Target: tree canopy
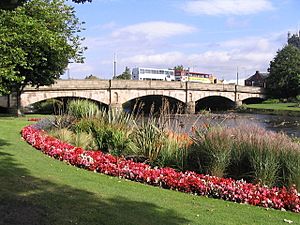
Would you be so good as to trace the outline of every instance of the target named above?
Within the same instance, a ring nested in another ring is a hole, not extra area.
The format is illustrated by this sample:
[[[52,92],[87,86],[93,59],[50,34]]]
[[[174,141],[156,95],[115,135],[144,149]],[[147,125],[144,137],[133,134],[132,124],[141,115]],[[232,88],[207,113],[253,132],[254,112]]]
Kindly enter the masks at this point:
[[[0,9],[4,9],[9,10],[14,9],[19,6],[23,5],[24,3],[30,1],[28,0],[1,0],[0,3]],[[73,2],[78,3],[92,2],[92,0],[72,0]]]
[[[295,97],[300,94],[300,50],[292,45],[288,44],[282,49],[278,51],[274,59],[270,62],[270,66],[269,70],[270,74],[267,80],[267,85],[269,92],[270,96],[278,98],[284,98]]]
[[[113,79],[126,80],[130,80],[131,78],[131,73],[129,68],[127,67],[126,67],[124,72],[120,75],[117,76]]]
[[[288,37],[288,44],[291,45],[292,45],[298,48],[299,50],[300,48],[300,31],[299,34],[293,34],[291,37],[289,32]]]
[[[64,73],[65,69],[70,61],[82,62],[83,58],[82,54],[84,49],[80,46],[82,39],[77,35],[81,30],[81,24],[75,16],[73,8],[66,5],[63,0],[33,0],[13,10],[0,10],[0,93],[7,94],[13,91],[20,91],[24,86],[28,84],[33,86],[50,85]]]

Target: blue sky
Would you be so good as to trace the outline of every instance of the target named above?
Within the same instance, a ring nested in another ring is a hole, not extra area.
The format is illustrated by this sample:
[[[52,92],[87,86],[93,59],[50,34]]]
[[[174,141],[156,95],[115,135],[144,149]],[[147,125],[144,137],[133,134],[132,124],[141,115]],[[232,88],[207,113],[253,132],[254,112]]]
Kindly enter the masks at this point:
[[[77,16],[81,21],[85,21],[85,31],[80,34],[86,38],[82,45],[89,47],[85,54],[86,59],[84,64],[70,64],[69,69],[71,78],[81,79],[91,74],[104,79],[110,79],[113,74],[113,64],[114,54],[116,54],[117,64],[117,74],[121,74],[127,65],[130,69],[137,67],[172,68],[178,64],[195,71],[215,74],[220,79],[235,80],[237,69],[241,78],[250,76],[257,70],[265,72],[269,66],[269,62],[273,59],[277,51],[285,45],[288,31],[295,34],[300,27],[300,0],[93,0],[93,2],[79,5],[74,4]],[[66,74],[62,78],[67,78]]]

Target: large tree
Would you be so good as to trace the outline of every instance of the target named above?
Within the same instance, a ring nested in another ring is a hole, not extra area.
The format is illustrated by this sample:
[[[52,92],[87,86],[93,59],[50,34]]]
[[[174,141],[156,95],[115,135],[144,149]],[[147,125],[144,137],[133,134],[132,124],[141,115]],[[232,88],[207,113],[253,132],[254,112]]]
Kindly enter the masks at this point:
[[[10,9],[8,10],[14,9],[19,6],[23,5],[24,3],[30,1],[28,0],[0,0],[0,9],[7,9],[5,10]],[[73,2],[78,3],[92,2],[92,0],[72,0]]]
[[[269,70],[270,74],[267,80],[267,85],[269,92],[270,96],[278,98],[284,98],[295,97],[300,94],[300,50],[292,45],[286,45],[283,49],[279,50],[273,61],[270,62],[270,66]]]
[[[291,45],[295,46],[296,47],[300,50],[300,31],[299,34],[293,34],[291,37],[289,32],[288,36],[288,44]]]
[[[7,94],[13,91],[20,92],[27,85],[37,86],[53,84],[64,72],[69,62],[73,60],[77,62],[82,62],[83,58],[82,54],[84,49],[80,46],[82,39],[77,35],[81,30],[81,24],[75,16],[73,8],[65,4],[63,0],[33,0],[13,10],[0,10],[0,93]]]

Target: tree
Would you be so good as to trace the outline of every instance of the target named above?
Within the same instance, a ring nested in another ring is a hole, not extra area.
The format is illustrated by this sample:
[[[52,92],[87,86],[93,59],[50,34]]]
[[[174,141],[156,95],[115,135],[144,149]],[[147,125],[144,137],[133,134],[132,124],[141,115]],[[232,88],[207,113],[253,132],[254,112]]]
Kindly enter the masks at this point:
[[[0,9],[11,10],[16,8],[17,7],[22,5],[26,2],[28,2],[28,0],[0,0]],[[92,2],[92,0],[72,0],[73,2],[78,3]]]
[[[279,50],[273,61],[270,62],[270,66],[269,70],[270,74],[267,80],[267,86],[269,93],[272,97],[279,98],[284,98],[295,97],[300,94],[300,50],[292,45],[286,45],[283,49]]]
[[[183,65],[178,65],[174,67],[174,70],[178,70],[183,71],[184,69]]]
[[[26,85],[38,86],[53,84],[64,72],[70,60],[78,62],[83,62],[83,49],[80,45],[82,40],[78,35],[81,30],[81,24],[75,16],[73,8],[64,4],[64,0],[33,0],[13,10],[0,10],[0,93],[4,94],[8,94],[14,91],[20,93]]]
[[[114,79],[125,80],[130,80],[131,78],[131,74],[130,70],[126,65],[125,71],[120,75],[114,78]]]
[[[289,32],[288,34],[288,44],[291,45],[295,46],[296,47],[300,50],[300,31],[299,34],[293,34],[291,37]]]

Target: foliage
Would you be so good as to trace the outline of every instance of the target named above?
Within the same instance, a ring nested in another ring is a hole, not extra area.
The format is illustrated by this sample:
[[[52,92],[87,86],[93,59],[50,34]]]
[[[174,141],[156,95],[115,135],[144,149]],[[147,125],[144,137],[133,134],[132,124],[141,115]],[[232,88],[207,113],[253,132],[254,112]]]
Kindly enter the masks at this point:
[[[253,126],[239,126],[234,128],[222,127],[196,130],[194,136],[195,144],[193,144],[190,151],[188,163],[192,170],[213,175],[226,176],[242,179],[241,178],[257,183],[261,183],[268,186],[279,185],[289,186],[292,184],[298,184],[300,179],[299,166],[295,166],[299,160],[300,154],[300,145],[289,138],[287,135],[271,132],[259,127]],[[288,160],[287,155],[294,155],[294,160]]]
[[[137,154],[147,158],[150,164],[154,164],[158,158],[163,147],[163,145],[165,137],[163,133],[157,126],[155,118],[149,117],[149,119],[147,120],[142,120],[141,124],[137,125],[136,123],[135,125],[136,129],[133,131],[132,138],[137,147],[138,151]]]
[[[177,172],[173,169],[169,168],[152,168],[148,165],[143,163],[135,163],[131,160],[126,160],[123,158],[117,158],[110,155],[106,155],[98,151],[86,151],[81,148],[75,148],[56,139],[50,137],[31,126],[28,126],[22,129],[22,137],[29,143],[46,154],[57,159],[66,161],[72,165],[87,169],[93,171],[145,183],[170,189],[175,189],[179,191],[189,193],[227,200],[230,201],[284,210],[290,210],[294,212],[300,212],[300,198],[294,187],[289,189],[283,188],[269,188],[259,185],[255,185],[241,181],[236,181],[232,179],[225,179],[212,176],[197,174],[193,172]]]
[[[21,91],[27,85],[38,86],[51,84],[62,75],[70,60],[78,62],[83,62],[83,57],[82,55],[84,48],[80,47],[82,39],[77,35],[81,30],[81,24],[75,16],[73,8],[65,4],[63,0],[33,0],[14,10],[0,10],[0,93],[9,93],[12,91]]]
[[[180,71],[184,70],[184,66],[182,65],[178,65],[174,67],[174,70],[180,70]]]
[[[270,66],[269,70],[270,74],[267,80],[267,86],[270,97],[281,98],[286,98],[293,97],[297,96],[300,92],[300,49],[297,48],[291,45],[286,45],[283,49],[279,50],[273,61],[270,62]]]
[[[197,171],[215,176],[223,177],[225,175],[225,171],[229,165],[230,161],[231,152],[233,144],[233,137],[232,133],[221,127],[208,127],[205,129],[200,130],[196,130],[194,137],[194,143],[191,147],[190,153],[190,157],[192,157],[192,161],[197,163],[200,168]]]
[[[113,78],[113,79],[122,80],[130,80],[131,78],[131,74],[130,70],[126,65],[125,71],[120,75]]]
[[[97,105],[91,101],[78,99],[79,100],[73,100],[68,103],[67,108],[68,115],[72,116],[78,119],[85,118],[91,118],[96,117],[99,113],[99,109]]]
[[[57,99],[46,99],[48,100],[37,102],[32,105],[35,112],[43,114],[59,114],[64,111],[64,106],[63,102]]]
[[[43,115],[27,115],[23,117],[0,117],[1,127],[0,131],[1,143],[0,169],[1,213],[0,224],[24,224],[24,220],[28,224],[59,225],[70,223],[84,225],[95,225],[102,224],[111,225],[120,224],[124,225],[141,224],[170,225],[189,224],[194,225],[198,224],[225,225],[239,224],[250,225],[256,224],[275,225],[282,225],[284,219],[293,220],[295,225],[299,219],[299,214],[277,210],[269,210],[244,204],[238,204],[231,202],[181,193],[174,191],[167,191],[163,189],[126,181],[121,179],[79,169],[44,155],[34,149],[20,138],[20,129],[30,123],[27,118],[36,117],[46,117]],[[24,209],[30,211],[30,213],[24,213]]]
[[[291,37],[289,33],[288,40],[288,44],[291,45],[292,45],[298,48],[299,50],[300,48],[300,31],[299,34],[293,34]]]
[[[25,3],[29,1],[27,0],[1,0],[0,3],[0,9],[10,10],[14,9],[19,6],[21,6]],[[73,2],[78,3],[92,2],[92,0],[72,0]]]

